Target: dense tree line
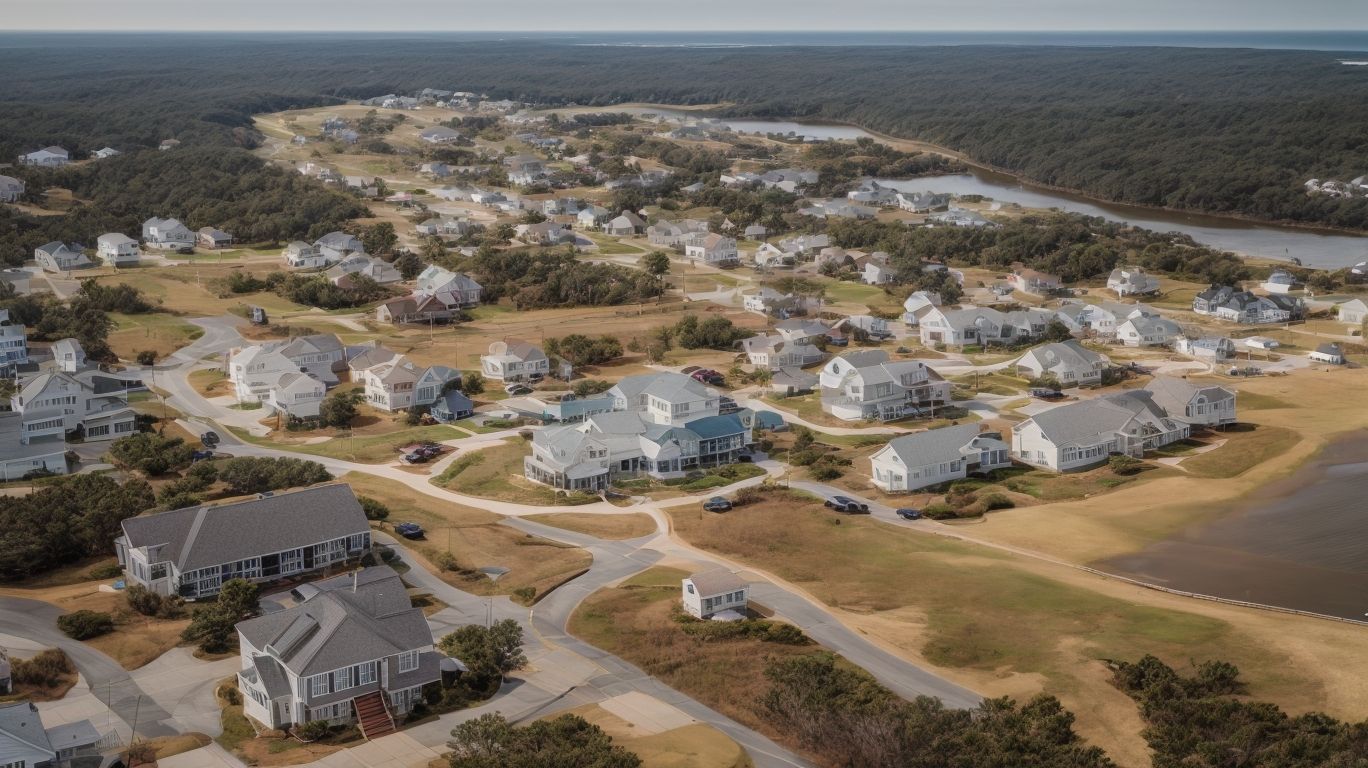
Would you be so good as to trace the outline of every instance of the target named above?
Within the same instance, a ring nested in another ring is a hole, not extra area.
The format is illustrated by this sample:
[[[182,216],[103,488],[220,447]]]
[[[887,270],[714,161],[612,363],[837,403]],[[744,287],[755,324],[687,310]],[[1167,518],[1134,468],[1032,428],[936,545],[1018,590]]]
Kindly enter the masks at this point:
[[[5,172],[24,179],[31,195],[51,187],[69,188],[78,202],[62,216],[33,216],[0,206],[0,262],[15,266],[32,257],[34,248],[55,240],[93,247],[99,235],[113,231],[140,238],[142,222],[151,217],[176,218],[192,230],[209,225],[229,232],[241,242],[274,242],[295,239],[312,240],[341,227],[346,220],[365,214],[361,202],[306,177],[267,163],[243,150],[223,147],[183,148],[171,151],[142,150],[91,163],[57,169],[15,168]]]
[[[1154,656],[1147,656],[1135,663],[1113,662],[1113,683],[1136,701],[1146,725],[1143,734],[1152,751],[1154,768],[1180,768],[1216,766],[1249,766],[1253,768],[1348,768],[1368,763],[1368,723],[1346,723],[1317,712],[1291,717],[1275,705],[1247,699],[1237,667],[1226,662],[1210,661],[1197,665],[1193,675],[1184,678]]]
[[[1305,196],[1300,183],[1310,177],[1349,179],[1362,174],[1368,138],[1368,81],[1322,52],[1177,48],[1075,48],[1004,46],[914,47],[785,47],[726,50],[590,47],[555,41],[467,41],[417,38],[397,47],[389,40],[228,37],[209,40],[122,36],[117,40],[81,37],[63,45],[34,42],[9,46],[0,53],[0,157],[56,143],[82,154],[108,144],[123,149],[152,146],[171,136],[188,145],[252,146],[259,141],[249,116],[456,81],[497,98],[604,106],[630,101],[696,104],[727,103],[740,116],[849,121],[877,131],[935,142],[1036,180],[1123,201],[1361,228],[1368,227],[1368,201]]]
[[[1100,748],[1085,745],[1073,729],[1073,716],[1053,697],[1041,694],[1022,706],[1007,698],[986,700],[973,710],[948,709],[939,699],[922,696],[907,702],[876,682],[867,672],[838,662],[834,654],[821,653],[773,659],[764,672],[770,687],[760,697],[761,712],[776,727],[797,739],[800,745],[835,765],[871,768],[1011,768],[1030,765],[1034,768],[1108,768],[1113,765]]]
[[[965,172],[968,168],[962,163],[944,156],[922,152],[903,152],[869,138],[861,138],[853,142],[823,142],[811,147],[804,158],[803,165],[819,172],[820,177],[813,194],[842,194],[848,190],[853,182],[863,177],[904,178]]]
[[[625,748],[612,743],[612,739],[597,726],[574,714],[564,714],[551,719],[536,720],[520,728],[509,723],[502,714],[495,712],[465,721],[452,730],[447,763],[450,768],[549,768],[553,766],[573,766],[579,768],[636,768],[642,764],[641,759]]]
[[[664,289],[660,281],[647,273],[625,266],[579,261],[572,252],[563,250],[519,249],[500,251],[483,248],[462,265],[483,287],[482,300],[493,302],[507,297],[520,310],[564,306],[611,306],[638,302],[661,295]]]
[[[50,294],[43,293],[14,296],[12,290],[0,291],[6,298],[0,298],[0,306],[9,310],[11,319],[26,326],[29,340],[54,341],[66,338],[75,338],[80,342],[88,357],[99,360],[113,360],[114,356],[107,343],[107,337],[116,325],[107,313],[86,299],[81,291],[67,303]]]
[[[1019,217],[996,227],[907,227],[900,224],[869,221],[835,220],[827,226],[834,243],[842,247],[887,251],[898,270],[899,283],[918,283],[924,261],[1004,269],[1017,262],[1057,275],[1067,282],[1101,278],[1121,264],[1137,264],[1155,272],[1197,282],[1228,283],[1251,276],[1249,267],[1235,255],[1198,245],[1185,235],[1156,233],[1080,214],[1052,213]]]
[[[120,522],[154,506],[153,492],[147,482],[133,478],[121,484],[106,476],[84,474],[60,478],[44,485],[28,495],[0,497],[0,579],[17,579],[38,574],[86,558],[113,553],[113,540],[120,532]]]

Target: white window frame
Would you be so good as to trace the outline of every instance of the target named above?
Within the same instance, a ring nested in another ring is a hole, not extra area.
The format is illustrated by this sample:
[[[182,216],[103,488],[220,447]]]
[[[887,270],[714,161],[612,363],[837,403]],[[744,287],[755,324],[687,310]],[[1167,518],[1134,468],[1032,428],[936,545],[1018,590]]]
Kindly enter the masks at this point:
[[[415,650],[404,651],[398,654],[397,667],[400,673],[412,671],[417,669],[419,665],[419,653]]]
[[[310,695],[314,697],[326,695],[329,691],[329,674],[325,674],[315,675],[310,678]]]

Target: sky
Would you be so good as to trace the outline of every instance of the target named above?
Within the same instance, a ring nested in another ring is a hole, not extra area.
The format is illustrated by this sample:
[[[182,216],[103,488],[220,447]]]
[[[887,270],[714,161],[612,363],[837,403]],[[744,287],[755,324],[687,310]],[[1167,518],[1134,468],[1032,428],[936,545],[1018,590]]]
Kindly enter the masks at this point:
[[[396,3],[355,0],[0,0],[0,30],[393,31],[794,31],[1052,31],[1221,30],[1225,31],[1368,30],[1368,0],[997,0],[637,0],[406,0]]]

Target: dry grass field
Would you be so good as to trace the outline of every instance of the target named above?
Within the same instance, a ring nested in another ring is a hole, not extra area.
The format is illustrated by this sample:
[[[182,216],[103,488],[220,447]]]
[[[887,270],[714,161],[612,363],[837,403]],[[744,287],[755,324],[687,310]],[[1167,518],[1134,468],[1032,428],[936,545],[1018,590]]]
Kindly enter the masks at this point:
[[[553,514],[529,515],[524,519],[609,540],[624,540],[637,538],[654,533],[657,528],[655,521],[650,516],[643,513],[610,514],[568,513],[555,513]]]

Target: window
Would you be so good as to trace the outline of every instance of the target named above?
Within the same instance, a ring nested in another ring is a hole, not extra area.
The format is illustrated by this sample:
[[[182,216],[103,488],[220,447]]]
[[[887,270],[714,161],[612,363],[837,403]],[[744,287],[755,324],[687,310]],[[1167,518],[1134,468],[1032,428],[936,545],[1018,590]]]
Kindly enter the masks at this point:
[[[343,690],[352,687],[352,668],[348,667],[343,669],[339,670],[334,673],[334,690]]]
[[[376,679],[376,669],[373,663],[368,662],[357,667],[358,670],[356,683],[358,686],[373,683]]]
[[[319,696],[326,695],[329,691],[329,675],[323,674],[314,676],[310,679],[311,681],[310,691],[312,696]]]
[[[398,668],[400,673],[414,670],[418,668],[418,651],[403,651],[398,656]]]

